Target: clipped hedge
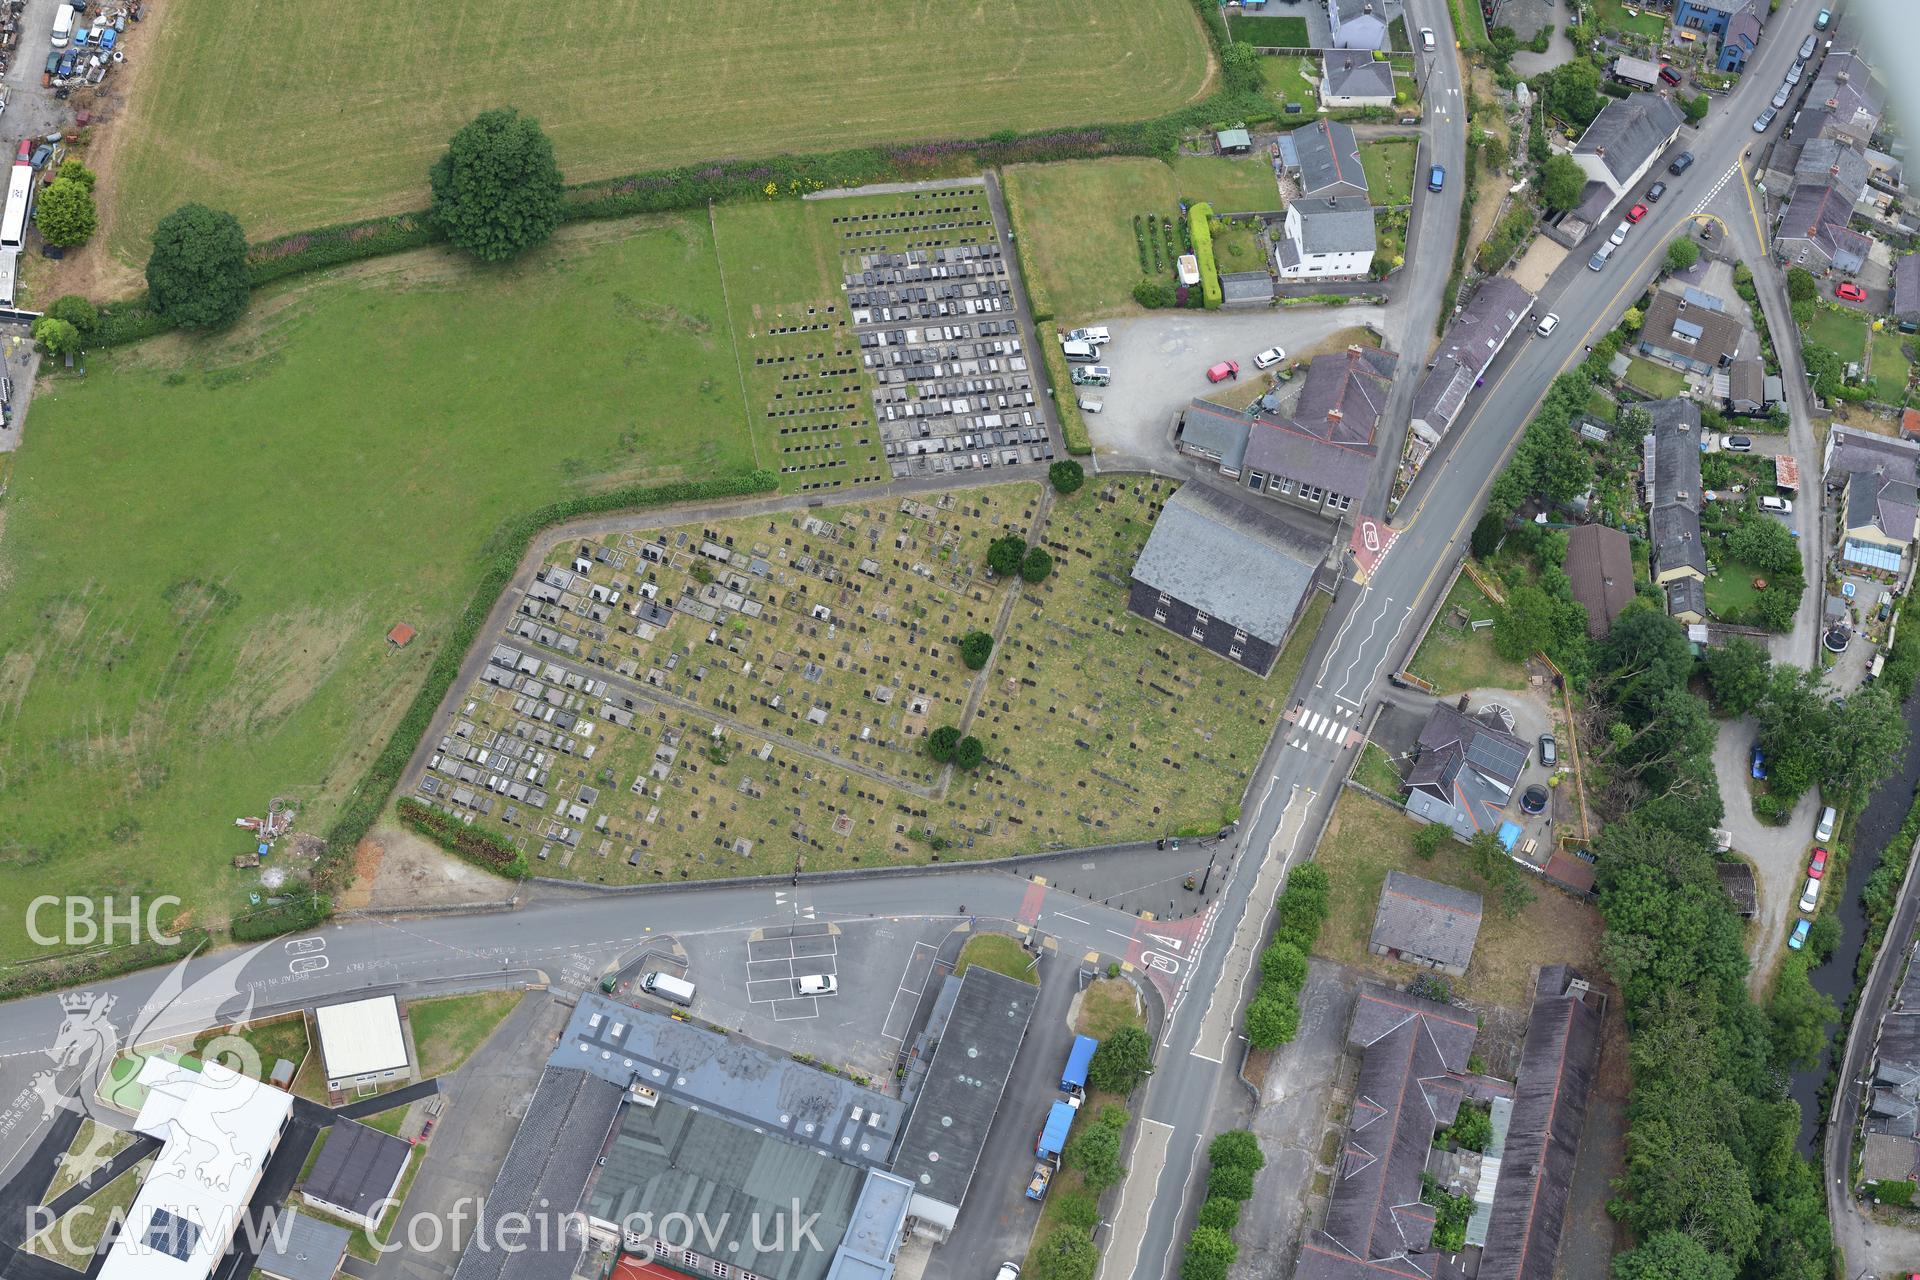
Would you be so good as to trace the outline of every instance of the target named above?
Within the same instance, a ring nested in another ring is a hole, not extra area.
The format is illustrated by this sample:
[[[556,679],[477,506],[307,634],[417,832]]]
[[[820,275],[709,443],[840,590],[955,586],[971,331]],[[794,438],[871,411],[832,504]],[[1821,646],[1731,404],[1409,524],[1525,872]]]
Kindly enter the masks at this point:
[[[293,900],[239,917],[231,922],[230,931],[235,941],[255,941],[312,928],[327,919],[332,914],[332,900],[324,895],[312,894],[305,898]]]
[[[363,220],[289,234],[249,248],[247,261],[250,283],[256,288],[292,275],[415,248],[445,240],[442,232],[423,211]]]
[[[1202,200],[1191,206],[1187,214],[1187,221],[1201,277],[1203,304],[1206,309],[1216,309],[1222,305],[1223,296],[1212,248],[1209,221],[1212,215],[1211,204]]]
[[[374,824],[440,703],[456,677],[466,653],[532,539],[549,526],[586,515],[769,492],[778,488],[777,473],[755,471],[732,477],[652,486],[631,486],[555,502],[505,521],[482,548],[485,567],[467,603],[456,619],[426,679],[384,747],[346,799],[327,835],[328,848],[314,868],[316,889],[333,893],[349,884],[357,846]]]
[[[98,309],[98,321],[87,339],[88,349],[100,349],[136,342],[170,331],[174,325],[150,309],[148,295],[143,293],[136,297],[102,305]]]
[[[1077,389],[1074,385],[1057,336],[1057,328],[1053,323],[1043,321],[1036,324],[1036,339],[1040,345],[1047,378],[1053,389],[1053,400],[1068,453],[1074,455],[1090,455],[1092,451],[1090,435],[1078,405]]]
[[[488,828],[475,827],[446,811],[435,808],[412,797],[402,797],[396,805],[399,821],[408,828],[431,839],[442,848],[483,869],[516,880],[525,879],[530,872],[527,862],[519,850],[501,834]]]
[[[207,929],[183,928],[178,931],[176,944],[165,945],[152,941],[81,955],[56,958],[37,964],[18,964],[0,967],[0,999],[12,999],[43,992],[102,982],[143,968],[182,960],[207,946],[211,939]]]

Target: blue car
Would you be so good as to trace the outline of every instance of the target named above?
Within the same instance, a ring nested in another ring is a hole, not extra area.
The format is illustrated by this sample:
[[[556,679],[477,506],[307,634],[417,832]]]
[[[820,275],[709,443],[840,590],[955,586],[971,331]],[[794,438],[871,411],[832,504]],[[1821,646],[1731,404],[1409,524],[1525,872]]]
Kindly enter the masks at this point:
[[[1800,919],[1796,924],[1789,939],[1788,945],[1790,949],[1799,950],[1805,946],[1810,932],[1810,920]]]
[[[1429,190],[1433,192],[1439,192],[1443,190],[1445,175],[1444,167],[1435,165],[1430,168],[1429,183]]]
[[[1765,781],[1768,776],[1765,763],[1764,753],[1759,745],[1755,744],[1752,749],[1750,771],[1752,779]]]

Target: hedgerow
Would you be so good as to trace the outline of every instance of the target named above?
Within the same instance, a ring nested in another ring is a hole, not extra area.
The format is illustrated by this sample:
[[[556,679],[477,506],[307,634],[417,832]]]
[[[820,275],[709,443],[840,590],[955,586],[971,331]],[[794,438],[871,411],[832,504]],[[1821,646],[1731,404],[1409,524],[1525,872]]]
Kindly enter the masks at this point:
[[[448,812],[431,806],[411,797],[401,797],[396,806],[399,821],[410,829],[431,839],[442,848],[483,869],[517,880],[527,878],[529,868],[524,856],[505,836],[490,829],[474,827]]]
[[[1204,302],[1206,309],[1216,309],[1222,304],[1223,296],[1212,248],[1209,221],[1213,213],[1209,202],[1201,201],[1189,207],[1187,218],[1199,271]]]

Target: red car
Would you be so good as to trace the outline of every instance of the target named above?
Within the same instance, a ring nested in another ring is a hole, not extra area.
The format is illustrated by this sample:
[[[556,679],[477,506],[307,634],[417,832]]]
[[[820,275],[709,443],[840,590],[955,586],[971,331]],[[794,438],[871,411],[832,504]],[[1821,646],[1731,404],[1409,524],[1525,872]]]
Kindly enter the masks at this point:
[[[1844,300],[1855,302],[1865,302],[1867,297],[1865,290],[1856,283],[1848,282],[1843,282],[1835,286],[1835,292],[1837,297]]]
[[[1637,223],[1648,213],[1648,206],[1643,203],[1637,203],[1626,213],[1626,220],[1631,223]]]
[[[1218,383],[1231,379],[1237,379],[1240,369],[1238,363],[1234,361],[1223,361],[1209,368],[1207,372],[1207,376],[1210,382]]]
[[[1828,851],[1822,847],[1816,847],[1813,851],[1808,870],[1808,874],[1811,879],[1821,879],[1824,875],[1825,868],[1827,863]]]

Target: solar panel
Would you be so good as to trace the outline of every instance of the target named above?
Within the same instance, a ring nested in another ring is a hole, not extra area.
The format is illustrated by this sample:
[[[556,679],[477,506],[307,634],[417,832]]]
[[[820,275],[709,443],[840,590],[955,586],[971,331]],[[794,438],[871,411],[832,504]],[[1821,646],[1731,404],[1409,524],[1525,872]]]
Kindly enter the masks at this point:
[[[1478,734],[1467,750],[1467,759],[1482,771],[1504,780],[1517,778],[1524,769],[1526,758],[1525,749],[1493,738],[1485,734]]]
[[[146,1248],[168,1255],[181,1263],[189,1260],[200,1233],[198,1225],[163,1208],[156,1207],[141,1241]]]

